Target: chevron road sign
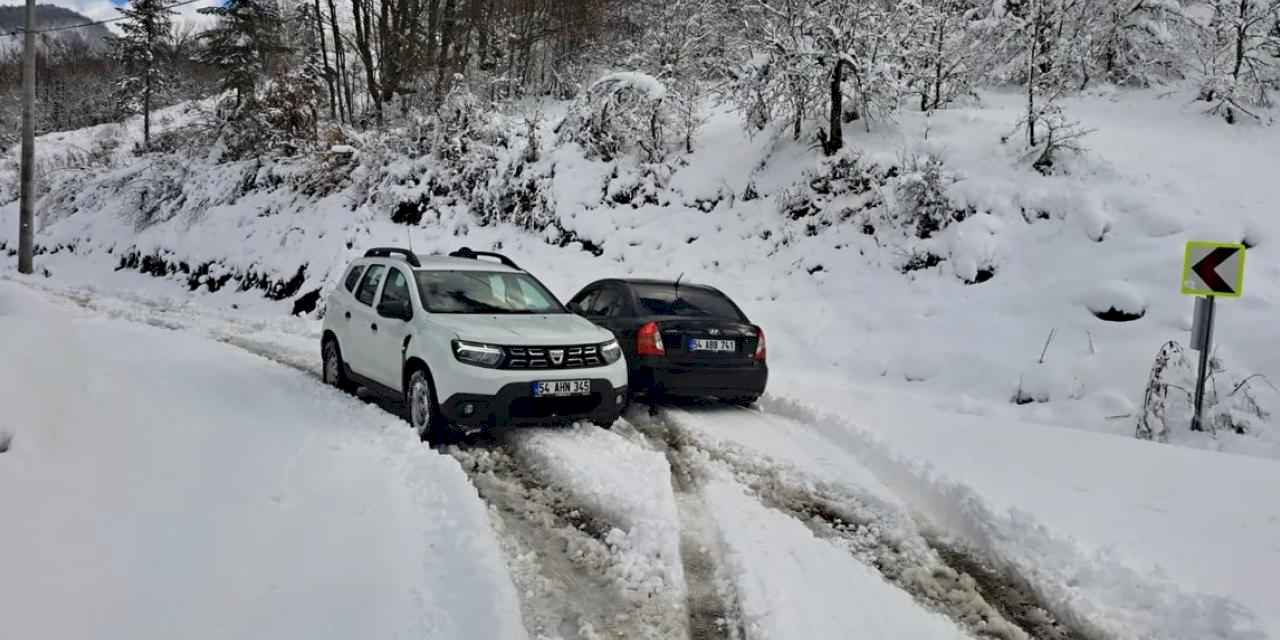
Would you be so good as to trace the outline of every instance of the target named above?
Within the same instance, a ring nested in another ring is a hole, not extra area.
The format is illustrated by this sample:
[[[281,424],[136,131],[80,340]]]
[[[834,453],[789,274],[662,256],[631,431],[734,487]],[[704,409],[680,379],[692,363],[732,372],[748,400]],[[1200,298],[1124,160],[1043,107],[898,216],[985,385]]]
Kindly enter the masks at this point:
[[[1184,295],[1226,297],[1236,298],[1242,296],[1246,248],[1243,244],[1196,241],[1189,241],[1186,246],[1182,276],[1181,291]]]

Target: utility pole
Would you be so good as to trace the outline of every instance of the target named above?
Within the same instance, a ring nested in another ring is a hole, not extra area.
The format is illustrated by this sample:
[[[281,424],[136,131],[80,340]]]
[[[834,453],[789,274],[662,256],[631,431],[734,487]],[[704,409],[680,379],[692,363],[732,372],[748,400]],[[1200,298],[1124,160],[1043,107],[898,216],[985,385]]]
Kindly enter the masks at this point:
[[[34,155],[34,107],[35,85],[35,0],[26,0],[24,38],[22,136],[20,179],[19,258],[19,273],[31,274],[33,270],[33,261]]]

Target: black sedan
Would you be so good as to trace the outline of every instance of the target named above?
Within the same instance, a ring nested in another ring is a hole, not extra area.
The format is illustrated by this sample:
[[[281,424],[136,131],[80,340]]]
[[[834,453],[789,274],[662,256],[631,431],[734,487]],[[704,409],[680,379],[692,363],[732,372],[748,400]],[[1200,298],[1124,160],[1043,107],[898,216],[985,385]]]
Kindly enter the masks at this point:
[[[612,331],[623,347],[629,369],[629,387],[634,393],[658,400],[664,397],[712,397],[738,404],[752,404],[764,391],[768,376],[764,330],[752,324],[738,306],[723,293],[712,287],[673,281],[630,279],[606,279],[587,285],[568,303],[571,310]]]

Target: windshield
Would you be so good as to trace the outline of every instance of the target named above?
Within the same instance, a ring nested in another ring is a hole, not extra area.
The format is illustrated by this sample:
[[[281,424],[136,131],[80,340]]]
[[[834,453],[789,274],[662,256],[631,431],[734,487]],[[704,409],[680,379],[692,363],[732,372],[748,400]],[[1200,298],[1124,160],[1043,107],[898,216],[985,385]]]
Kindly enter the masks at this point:
[[[548,314],[567,313],[561,303],[534,278],[525,273],[472,271],[416,271],[415,276],[424,308],[430,313],[461,314]]]
[[[674,285],[643,284],[634,286],[635,293],[643,312],[648,315],[665,316],[708,317],[740,321],[744,319],[741,313],[729,299],[715,291],[696,287],[682,287],[677,290]]]

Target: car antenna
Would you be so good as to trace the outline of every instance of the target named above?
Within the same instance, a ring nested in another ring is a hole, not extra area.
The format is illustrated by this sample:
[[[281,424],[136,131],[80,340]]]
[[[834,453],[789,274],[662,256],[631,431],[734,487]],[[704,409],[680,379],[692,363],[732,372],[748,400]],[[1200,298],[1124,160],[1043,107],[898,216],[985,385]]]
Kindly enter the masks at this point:
[[[677,278],[674,283],[674,287],[675,299],[678,300],[680,299],[679,292],[679,286],[684,274],[683,271]]]

